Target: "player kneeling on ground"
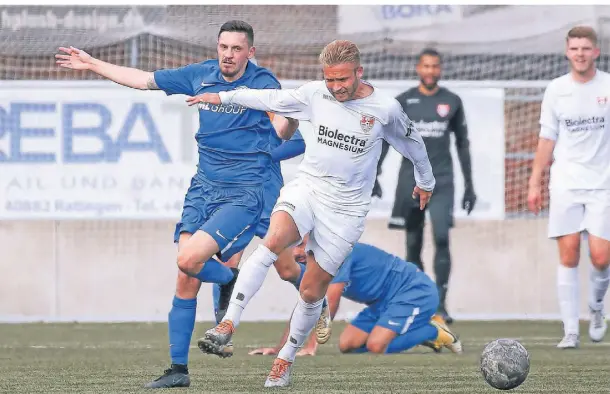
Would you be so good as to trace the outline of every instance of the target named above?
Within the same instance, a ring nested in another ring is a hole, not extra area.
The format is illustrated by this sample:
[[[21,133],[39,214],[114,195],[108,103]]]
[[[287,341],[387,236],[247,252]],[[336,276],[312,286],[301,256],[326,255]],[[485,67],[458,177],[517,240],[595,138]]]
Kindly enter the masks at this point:
[[[344,262],[328,288],[327,294],[331,316],[334,318],[342,296],[352,301],[367,305],[345,329],[340,335],[339,346],[342,353],[398,353],[419,345],[425,345],[438,351],[444,347],[455,353],[462,353],[461,343],[440,318],[434,316],[439,304],[439,296],[434,282],[414,265],[371,245],[357,243],[352,252]],[[315,334],[318,341],[310,339],[307,345],[297,355],[315,355],[317,342],[329,340],[327,333],[316,328]],[[254,350],[250,354],[275,355],[281,349],[288,335],[287,329],[277,348],[262,348]],[[304,242],[296,247],[294,252],[296,261],[304,260],[307,237]]]

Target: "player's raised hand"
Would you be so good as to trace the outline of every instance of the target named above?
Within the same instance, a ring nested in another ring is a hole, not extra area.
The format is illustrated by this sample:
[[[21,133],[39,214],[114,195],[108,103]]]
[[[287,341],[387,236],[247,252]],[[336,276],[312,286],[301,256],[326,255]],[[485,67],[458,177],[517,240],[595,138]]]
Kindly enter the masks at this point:
[[[71,47],[60,47],[59,51],[64,53],[56,54],[55,56],[56,60],[56,64],[62,67],[71,69],[80,70],[87,70],[91,68],[94,58],[90,55],[84,51],[78,49],[74,47],[70,46]]]
[[[221,103],[220,97],[219,94],[215,93],[204,93],[196,96],[190,97],[186,100],[186,101],[189,106],[192,106],[201,103],[207,103],[215,105],[220,105]]]
[[[424,210],[432,195],[432,191],[426,191],[416,186],[413,191],[412,195],[413,199],[417,199],[418,195],[419,196],[420,208],[420,210]]]
[[[528,189],[528,198],[527,196],[528,209],[537,215],[539,213],[542,207],[542,195],[540,186],[536,186],[530,185]]]
[[[276,348],[268,347],[264,347],[262,348],[258,348],[249,352],[248,354],[251,355],[277,355],[278,351]]]

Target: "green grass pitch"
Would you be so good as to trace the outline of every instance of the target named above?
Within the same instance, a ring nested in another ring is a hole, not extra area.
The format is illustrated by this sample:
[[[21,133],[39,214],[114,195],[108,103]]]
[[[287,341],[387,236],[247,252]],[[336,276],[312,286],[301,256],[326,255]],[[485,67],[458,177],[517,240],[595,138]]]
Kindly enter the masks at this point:
[[[335,323],[332,341],[320,347],[317,357],[298,357],[293,370],[293,386],[287,391],[309,393],[369,392],[386,393],[498,393],[484,382],[478,369],[479,356],[486,342],[502,337],[519,339],[530,352],[531,370],[528,379],[514,393],[610,393],[610,348],[608,343],[593,344],[588,341],[586,323],[582,325],[581,349],[560,351],[554,347],[562,335],[559,322],[458,322],[452,326],[464,342],[465,355],[459,356],[445,352],[437,354],[420,347],[399,355],[341,355],[337,349],[338,337],[345,323]],[[0,393],[126,393],[149,392],[141,388],[144,383],[158,376],[168,365],[167,333],[166,324],[0,324]],[[257,346],[272,346],[280,335],[285,323],[243,323],[235,335],[236,355],[228,360],[202,354],[196,346],[196,339],[212,324],[203,322],[197,324],[190,355],[191,388],[164,390],[161,392],[238,392],[247,393],[265,391],[262,386],[272,363],[270,356],[248,356],[247,352]]]

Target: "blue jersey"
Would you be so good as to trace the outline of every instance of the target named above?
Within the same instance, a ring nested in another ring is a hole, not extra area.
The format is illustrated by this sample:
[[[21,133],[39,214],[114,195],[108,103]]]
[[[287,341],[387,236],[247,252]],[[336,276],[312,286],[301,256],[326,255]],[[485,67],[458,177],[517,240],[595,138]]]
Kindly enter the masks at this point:
[[[302,136],[299,130],[297,130],[289,141],[284,141],[278,137],[275,132],[271,137],[271,151],[272,163],[270,167],[272,172],[270,181],[271,185],[270,187],[282,187],[284,183],[281,168],[281,161],[292,158],[304,153],[305,149],[305,144]]]
[[[386,293],[396,286],[395,276],[397,272],[401,273],[405,282],[411,281],[419,275],[427,275],[418,270],[416,266],[373,246],[361,243],[357,243],[354,247],[352,252],[344,262],[331,283],[346,283],[344,291],[342,296],[355,302],[370,305],[382,299]]]
[[[271,173],[268,169],[272,162],[270,154],[271,135],[276,135],[268,113],[234,105],[211,105],[206,103],[199,105],[199,128],[195,138],[198,144],[199,158],[197,177],[201,181],[218,185],[235,186],[260,186],[268,180]],[[242,88],[265,89],[280,89],[280,83],[270,71],[251,62],[248,62],[244,75],[236,81],[229,82],[224,79],[220,71],[218,60],[214,59],[173,69],[155,71],[154,76],[157,86],[167,94],[182,94],[193,96],[205,93],[214,93]]]

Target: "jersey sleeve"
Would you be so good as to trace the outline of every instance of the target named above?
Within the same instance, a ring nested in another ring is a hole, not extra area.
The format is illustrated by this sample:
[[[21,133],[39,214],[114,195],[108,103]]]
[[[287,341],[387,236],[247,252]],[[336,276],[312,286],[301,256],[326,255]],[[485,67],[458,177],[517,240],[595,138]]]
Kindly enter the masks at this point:
[[[290,159],[300,155],[305,152],[305,143],[299,130],[297,129],[293,136],[290,140],[284,142],[270,152],[273,161],[278,162]]]
[[[559,132],[559,121],[555,113],[554,106],[555,98],[556,96],[554,87],[551,83],[545,91],[541,105],[540,126],[541,127],[539,137],[555,141],[557,139]]]
[[[197,82],[194,80],[200,76],[198,71],[202,71],[198,64],[192,64],[183,67],[171,69],[158,70],[154,72],[154,79],[158,87],[168,95],[179,94],[189,95],[191,96],[195,95],[194,88]]]
[[[421,136],[413,123],[402,109],[397,101],[391,109],[390,120],[384,131],[384,139],[398,152],[413,163],[415,171],[414,172],[416,185],[422,190],[431,191],[435,188],[435,180],[425,145]]]
[[[258,89],[281,89],[281,85],[275,76],[269,72],[262,73],[254,80],[255,84],[251,87]]]
[[[310,107],[311,97],[314,91],[310,83],[302,86],[296,89],[239,89],[231,91],[219,93],[222,104],[235,104],[252,109],[276,113],[283,116],[293,118],[298,120],[307,121],[311,120]]]
[[[468,131],[463,103],[459,96],[456,96],[457,108],[453,116],[450,121],[450,127],[454,134],[458,157],[461,166],[465,184],[470,187],[473,183],[472,176],[472,164],[469,145],[470,146],[468,135]]]
[[[468,131],[465,113],[463,103],[461,99],[456,96],[457,108],[454,115],[450,121],[450,127],[454,134],[456,138],[456,143],[459,147],[463,145],[469,146]]]

